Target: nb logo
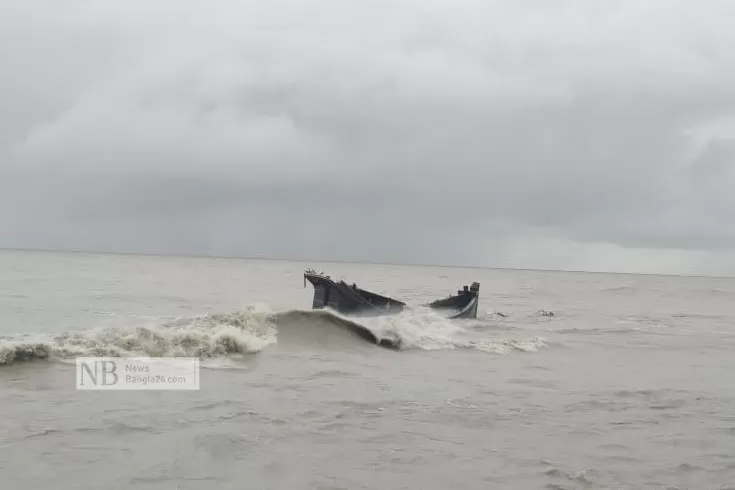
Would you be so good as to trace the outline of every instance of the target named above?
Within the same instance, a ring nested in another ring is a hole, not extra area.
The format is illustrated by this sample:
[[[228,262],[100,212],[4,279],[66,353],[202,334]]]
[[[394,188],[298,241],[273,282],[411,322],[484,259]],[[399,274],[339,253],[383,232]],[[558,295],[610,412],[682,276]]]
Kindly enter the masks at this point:
[[[117,362],[109,360],[96,360],[94,361],[83,361],[78,364],[81,370],[78,374],[80,376],[79,381],[79,386],[82,387],[86,386],[85,379],[95,386],[106,386],[115,385],[118,381],[119,377],[117,373]]]

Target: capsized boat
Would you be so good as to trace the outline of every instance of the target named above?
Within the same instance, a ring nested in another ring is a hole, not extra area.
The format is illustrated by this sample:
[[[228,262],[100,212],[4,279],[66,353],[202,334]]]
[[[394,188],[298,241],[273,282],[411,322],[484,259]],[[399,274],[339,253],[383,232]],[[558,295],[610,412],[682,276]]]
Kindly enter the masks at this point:
[[[399,313],[405,308],[407,303],[359,288],[355,283],[349,284],[342,280],[336,281],[329,276],[311,269],[307,269],[304,274],[304,288],[307,280],[314,286],[314,294],[312,304],[312,309],[322,309],[328,307],[344,315],[376,316]],[[454,319],[465,318],[476,318],[479,296],[479,282],[473,282],[470,287],[466,285],[456,295],[437,300],[425,305],[446,314],[448,318]]]

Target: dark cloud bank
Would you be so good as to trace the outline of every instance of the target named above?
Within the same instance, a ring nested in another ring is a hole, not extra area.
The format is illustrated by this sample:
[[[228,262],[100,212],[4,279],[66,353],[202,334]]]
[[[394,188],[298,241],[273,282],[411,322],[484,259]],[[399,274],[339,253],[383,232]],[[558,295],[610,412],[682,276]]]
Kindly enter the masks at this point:
[[[0,25],[0,246],[164,253],[280,257],[726,275],[735,274],[735,33],[729,24],[735,5],[728,1],[567,1],[553,2],[469,1],[255,1],[215,0],[96,2],[65,0],[28,2],[12,0],[3,4]]]

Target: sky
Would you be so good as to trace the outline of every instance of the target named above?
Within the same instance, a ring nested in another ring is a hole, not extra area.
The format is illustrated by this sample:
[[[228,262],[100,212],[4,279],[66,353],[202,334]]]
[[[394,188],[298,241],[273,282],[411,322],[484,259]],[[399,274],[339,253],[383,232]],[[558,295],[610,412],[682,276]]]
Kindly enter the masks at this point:
[[[268,0],[4,0],[0,12],[0,247],[384,262],[677,274],[735,275],[735,29],[735,2],[728,0],[452,0]]]

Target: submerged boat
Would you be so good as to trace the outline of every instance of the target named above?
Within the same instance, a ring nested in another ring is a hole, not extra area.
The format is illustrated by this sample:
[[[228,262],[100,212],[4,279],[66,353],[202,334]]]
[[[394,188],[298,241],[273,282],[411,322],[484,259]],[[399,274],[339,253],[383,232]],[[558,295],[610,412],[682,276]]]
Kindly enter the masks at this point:
[[[461,291],[460,289],[456,296],[450,295],[449,297],[432,302],[427,305],[432,308],[449,312],[448,318],[476,318],[479,298],[479,282],[473,282],[469,288],[466,284]]]
[[[307,269],[304,274],[305,284],[307,280],[314,286],[314,293],[312,305],[313,310],[329,307],[340,313],[348,315],[375,316],[397,313],[403,310],[406,305],[400,301],[358,288],[355,284],[349,285],[343,281],[335,281],[329,276],[313,270]]]
[[[304,274],[304,287],[308,280],[314,288],[314,294],[312,304],[312,309],[322,309],[328,307],[344,315],[376,316],[399,313],[405,308],[407,303],[359,288],[355,283],[349,284],[342,280],[336,281],[329,276],[311,269],[307,269]],[[465,285],[456,296],[451,295],[445,298],[424,305],[447,314],[448,318],[454,319],[461,318],[476,318],[479,294],[479,282],[474,282],[469,286]]]

